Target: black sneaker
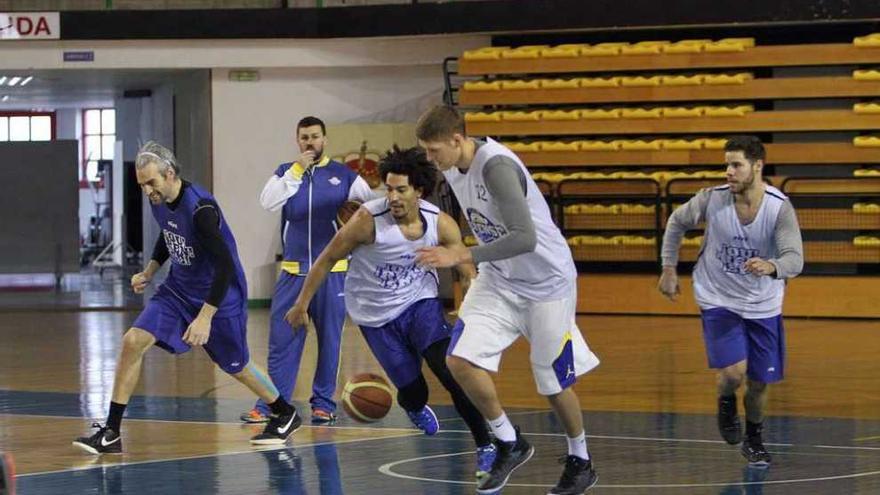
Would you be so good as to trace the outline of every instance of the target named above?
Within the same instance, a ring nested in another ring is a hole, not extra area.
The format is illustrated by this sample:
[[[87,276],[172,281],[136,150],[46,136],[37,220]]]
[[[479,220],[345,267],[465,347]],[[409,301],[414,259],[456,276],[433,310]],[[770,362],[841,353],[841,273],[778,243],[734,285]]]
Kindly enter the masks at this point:
[[[718,400],[718,411],[717,418],[719,431],[722,437],[728,444],[734,445],[742,442],[742,427],[738,416],[736,395],[729,397],[720,396]]]
[[[491,469],[487,476],[478,481],[477,490],[477,494],[486,494],[495,493],[505,486],[512,472],[531,458],[534,453],[534,449],[521,435],[518,427],[515,427],[516,435],[516,442],[504,442],[497,439],[494,441],[497,448],[497,453]]]
[[[15,495],[15,472],[13,459],[11,455],[0,452],[0,495]]]
[[[285,442],[289,436],[301,426],[302,421],[295,408],[292,414],[280,416],[278,415],[270,415],[268,423],[262,433],[251,438],[250,443],[257,445],[266,445],[281,444]]]
[[[106,453],[122,453],[122,442],[120,434],[108,426],[103,426],[98,423],[93,423],[91,427],[99,429],[95,434],[90,437],[80,437],[73,441],[72,445],[92,454],[98,455]]]
[[[748,461],[750,466],[760,467],[769,466],[771,460],[771,456],[763,445],[761,431],[759,430],[756,434],[747,436],[741,447],[741,453]]]
[[[560,479],[556,486],[549,491],[547,495],[580,495],[584,493],[596,484],[598,480],[598,476],[593,468],[590,460],[586,460],[573,455],[568,455],[560,460],[565,466]]]

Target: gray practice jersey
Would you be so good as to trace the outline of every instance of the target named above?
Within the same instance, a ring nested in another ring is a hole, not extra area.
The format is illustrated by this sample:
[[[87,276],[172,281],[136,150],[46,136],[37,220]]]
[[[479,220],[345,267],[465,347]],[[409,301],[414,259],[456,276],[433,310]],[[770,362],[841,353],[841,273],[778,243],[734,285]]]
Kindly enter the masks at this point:
[[[663,266],[675,266],[683,233],[705,221],[706,227],[699,257],[693,275],[694,292],[698,305],[703,309],[723,307],[749,319],[766,318],[781,314],[785,280],[799,274],[803,265],[803,246],[794,210],[788,198],[776,188],[768,185],[754,220],[747,225],[743,225],[737,215],[734,204],[734,197],[727,186],[704,189],[671,215],[664,236],[662,254]],[[776,267],[775,277],[753,275],[745,272],[744,263],[754,256],[768,261]]]
[[[576,277],[576,271],[570,249],[551,217],[549,208],[540,191],[517,156],[507,148],[488,138],[486,143],[478,147],[469,169],[463,174],[456,166],[444,172],[444,176],[451,187],[479,244],[486,245],[500,240],[509,234],[509,226],[505,225],[500,209],[506,206],[499,203],[485,183],[484,168],[489,161],[500,155],[514,162],[523,172],[525,179],[525,192],[528,211],[534,225],[535,241],[534,251],[522,253],[509,258],[479,262],[480,276],[489,278],[492,283],[530,300],[543,301],[561,299],[570,296]]]

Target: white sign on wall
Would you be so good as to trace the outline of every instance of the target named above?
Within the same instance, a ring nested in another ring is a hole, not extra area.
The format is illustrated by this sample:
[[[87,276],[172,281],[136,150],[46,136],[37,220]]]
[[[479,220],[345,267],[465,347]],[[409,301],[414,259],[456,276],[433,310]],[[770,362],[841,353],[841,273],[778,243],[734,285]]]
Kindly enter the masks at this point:
[[[0,13],[0,41],[17,40],[60,39],[60,17],[58,12],[12,12],[10,13]]]

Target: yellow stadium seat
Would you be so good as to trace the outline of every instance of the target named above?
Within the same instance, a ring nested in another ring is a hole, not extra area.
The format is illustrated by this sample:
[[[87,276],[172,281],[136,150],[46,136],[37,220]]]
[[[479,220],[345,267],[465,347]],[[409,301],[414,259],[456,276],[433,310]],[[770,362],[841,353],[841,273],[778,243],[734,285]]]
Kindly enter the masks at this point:
[[[578,151],[578,146],[577,142],[571,143],[555,141],[553,142],[541,142],[540,146],[542,151],[553,152],[558,152],[563,151],[567,152],[574,151]]]
[[[610,178],[606,174],[599,172],[579,172],[577,173],[571,174],[570,178],[575,179],[584,179],[588,180],[595,179],[603,179]]]
[[[633,204],[621,204],[620,207],[620,213],[629,215],[640,214],[648,214],[655,213],[656,207],[651,205]]]
[[[880,136],[858,136],[853,138],[853,145],[856,147],[880,147]]]
[[[564,179],[566,175],[559,173],[538,173],[532,174],[533,180],[544,180],[553,183],[557,183]]]
[[[600,44],[584,47],[581,51],[581,56],[616,56],[620,54],[621,48],[628,45],[628,43],[600,43]]]
[[[656,246],[656,237],[651,237],[628,235],[623,236],[614,236],[619,238],[619,243],[626,246]]]
[[[858,169],[853,171],[853,175],[857,177],[869,177],[880,176],[880,170],[870,169]]]
[[[704,107],[694,107],[690,108],[686,107],[661,107],[661,111],[664,118],[685,118],[702,117],[704,114]]]
[[[463,85],[463,89],[466,91],[497,91],[501,90],[501,81],[466,81]]]
[[[706,44],[712,41],[708,39],[700,40],[699,38],[694,40],[683,40],[665,45],[662,48],[662,52],[672,54],[683,53],[699,53],[703,51]]]
[[[581,49],[589,45],[577,44],[565,44],[542,49],[539,54],[543,58],[578,58],[581,54]]]
[[[704,50],[711,53],[730,52],[740,52],[752,47],[754,47],[754,38],[727,38],[710,42],[704,45]]]
[[[704,75],[699,74],[695,75],[687,75],[665,76],[661,76],[661,85],[670,86],[687,86],[700,85],[704,83]]]
[[[698,140],[667,139],[661,139],[661,146],[663,150],[698,150],[702,149],[702,142]]]
[[[465,114],[465,122],[501,122],[501,112],[492,112],[488,113],[484,112],[469,112]]]
[[[521,142],[507,142],[502,143],[512,151],[517,152],[540,152],[540,146],[538,142],[527,143]]]
[[[580,119],[581,115],[581,110],[543,110],[545,111],[540,111],[542,120],[565,121],[575,121]]]
[[[751,105],[740,105],[731,107],[719,106],[715,106],[697,107],[704,109],[704,115],[707,117],[741,117],[746,116],[747,113],[754,111],[754,107]]]
[[[880,214],[880,204],[872,203],[855,203],[852,208],[853,213],[860,214]]]
[[[657,119],[662,117],[662,109],[658,107],[659,108],[625,108],[621,109],[621,118],[644,119]]]
[[[684,237],[682,240],[682,245],[687,246],[699,246],[702,244],[703,236],[697,236],[693,237]]]
[[[620,149],[624,150],[643,151],[658,151],[662,149],[662,145],[659,139],[650,141],[642,140],[617,140],[620,144]]]
[[[619,78],[621,86],[628,87],[660,86],[661,82],[661,76],[623,76]]]
[[[536,59],[540,57],[540,51],[550,47],[546,45],[530,45],[526,46],[523,46],[501,51],[501,59]]]
[[[749,80],[753,79],[753,74],[749,73],[738,73],[734,74],[704,74],[704,84],[711,85],[745,84]]]
[[[718,178],[726,178],[726,172],[722,170],[702,170],[700,171],[691,172],[690,176],[694,178],[705,178],[709,179]]]
[[[584,140],[586,141],[577,141],[580,151],[616,151],[620,149],[620,145],[618,141]]]
[[[709,150],[723,150],[727,142],[727,140],[723,138],[704,138],[696,140],[701,143],[703,148]]]
[[[865,81],[876,81],[880,80],[880,70],[869,69],[871,70],[854,70],[852,75],[854,80]]]
[[[510,47],[485,47],[477,49],[465,51],[461,57],[465,60],[497,60],[501,58],[501,54],[504,50],[508,50]]]
[[[855,236],[853,240],[853,245],[857,247],[880,247],[880,237],[870,236]]]
[[[869,48],[880,47],[880,33],[873,33],[868,35],[854,38],[852,43],[857,47],[862,47]]]
[[[669,45],[670,41],[642,41],[644,42],[639,42],[629,45],[621,47],[621,55],[649,55],[662,53],[663,46]]]
[[[876,114],[880,113],[880,103],[855,103],[853,109],[853,111],[858,114]]]
[[[593,88],[616,87],[620,86],[620,77],[612,77],[608,78],[580,78],[576,79],[579,83],[580,87],[587,88]]]
[[[576,89],[580,87],[580,81],[577,79],[538,79],[541,89]]]
[[[540,82],[537,80],[505,80],[501,82],[501,89],[506,90],[535,90],[540,89]]]
[[[501,111],[501,120],[505,121],[522,122],[541,121],[541,111]]]
[[[607,119],[617,119],[621,117],[621,109],[581,109],[581,118],[586,120]]]

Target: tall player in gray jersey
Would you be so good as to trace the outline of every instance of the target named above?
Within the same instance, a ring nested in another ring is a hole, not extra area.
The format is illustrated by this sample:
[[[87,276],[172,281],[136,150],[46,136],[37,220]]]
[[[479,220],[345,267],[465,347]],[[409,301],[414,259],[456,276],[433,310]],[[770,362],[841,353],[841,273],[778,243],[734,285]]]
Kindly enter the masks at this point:
[[[550,494],[581,494],[598,481],[587,448],[579,399],[571,388],[577,377],[598,365],[598,359],[589,349],[575,323],[576,271],[569,247],[553,222],[546,202],[523,164],[513,152],[491,139],[478,140],[467,137],[463,119],[454,107],[438,105],[420,118],[416,131],[420,144],[442,172],[453,191],[480,245],[469,249],[463,246],[425,248],[420,251],[419,262],[434,267],[445,267],[468,263],[478,264],[479,274],[466,295],[458,314],[465,325],[454,337],[448,352],[447,364],[464,390],[488,420],[495,436],[498,453],[489,475],[478,484],[477,493],[494,493],[505,486],[513,470],[532,457],[534,450],[510,421],[502,408],[489,372],[497,372],[502,352],[523,334],[530,343],[530,362],[539,393],[547,398],[563,425],[568,439],[568,453],[563,474]]]
[[[785,341],[781,312],[786,279],[799,275],[803,265],[803,245],[796,216],[789,199],[777,189],[764,183],[761,177],[766,153],[761,142],[753,136],[736,136],[729,139],[725,147],[727,185],[703,190],[674,212],[667,223],[662,249],[662,273],[657,288],[672,301],[680,293],[676,266],[683,233],[703,222],[706,226],[701,252],[693,274],[694,294],[701,311],[703,334],[710,367],[718,370],[718,424],[721,435],[730,444],[742,443],[741,453],[752,465],[769,465],[770,457],[762,442],[763,417],[768,384],[782,380],[784,372]],[[744,400],[746,416],[746,436],[744,442],[737,410],[736,391],[747,376],[747,384]]]

